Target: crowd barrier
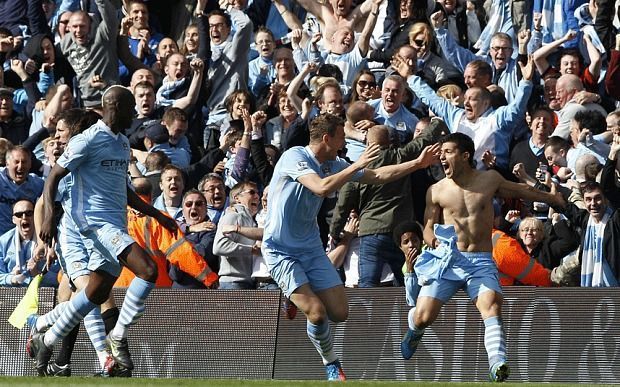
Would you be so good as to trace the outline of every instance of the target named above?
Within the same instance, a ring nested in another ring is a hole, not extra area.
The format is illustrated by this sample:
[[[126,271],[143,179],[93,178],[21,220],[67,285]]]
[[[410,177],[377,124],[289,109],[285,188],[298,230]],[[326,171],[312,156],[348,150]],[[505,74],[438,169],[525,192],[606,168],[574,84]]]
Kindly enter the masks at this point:
[[[149,297],[145,316],[130,329],[129,342],[135,365],[134,377],[194,378],[305,379],[324,379],[324,370],[319,357],[305,334],[306,321],[300,313],[295,320],[288,320],[279,313],[281,298],[279,291],[182,291],[171,289],[157,289]],[[604,289],[511,287],[504,290],[503,317],[507,334],[508,356],[511,372],[510,381],[548,382],[615,383],[620,379],[620,289]],[[483,342],[484,326],[476,309],[461,291],[445,306],[437,321],[427,331],[417,352],[411,360],[406,361],[400,356],[399,343],[406,329],[407,308],[403,288],[347,289],[350,308],[349,320],[333,327],[334,343],[348,378],[429,381],[486,381],[488,364]],[[28,329],[16,330],[6,320],[26,290],[0,288],[0,375],[34,375],[33,362],[24,352]],[[98,369],[96,356],[82,328],[71,363],[74,375],[90,375]],[[48,312],[55,302],[53,289],[40,289],[40,312]],[[120,306],[125,290],[115,289],[115,299]]]

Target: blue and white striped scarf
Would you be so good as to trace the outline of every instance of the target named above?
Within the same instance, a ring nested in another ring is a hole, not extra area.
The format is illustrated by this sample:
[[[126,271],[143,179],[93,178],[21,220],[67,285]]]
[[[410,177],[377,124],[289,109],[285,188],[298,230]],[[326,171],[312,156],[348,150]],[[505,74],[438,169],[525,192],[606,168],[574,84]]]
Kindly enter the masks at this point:
[[[493,0],[491,7],[490,18],[486,26],[482,32],[478,40],[474,45],[474,48],[478,49],[476,55],[481,56],[487,55],[489,51],[492,37],[496,32],[503,32],[511,36],[515,48],[513,52],[515,58],[518,52],[516,36],[513,26],[511,6],[511,1]]]
[[[618,282],[610,268],[603,254],[603,237],[606,224],[610,218],[613,211],[608,207],[601,221],[596,224],[594,220],[590,215],[587,225],[583,242],[581,269],[581,287],[605,287],[618,286]]]
[[[177,91],[182,89],[188,81],[187,77],[176,81],[172,81],[166,76],[163,81],[162,86],[158,90],[156,94],[156,105],[161,106],[171,106],[175,103],[176,99],[172,98],[173,93]]]
[[[594,28],[594,22],[589,12],[588,4],[587,3],[580,6],[574,11],[574,15],[578,22],[579,27],[583,34],[589,36],[593,44],[598,51],[603,55],[607,52]],[[582,54],[585,58],[588,58],[588,54],[585,45],[581,41],[580,46],[580,50]]]
[[[547,44],[559,39],[565,35],[567,31],[564,21],[563,14],[562,0],[542,0],[542,15],[541,26],[543,33],[543,44]]]

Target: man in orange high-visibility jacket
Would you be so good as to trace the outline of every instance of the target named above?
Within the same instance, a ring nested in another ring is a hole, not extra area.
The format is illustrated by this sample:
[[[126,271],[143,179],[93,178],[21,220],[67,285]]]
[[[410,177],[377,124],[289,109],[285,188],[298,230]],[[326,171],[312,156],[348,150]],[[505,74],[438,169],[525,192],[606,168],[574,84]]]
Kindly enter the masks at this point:
[[[151,257],[156,262],[158,269],[158,276],[156,282],[156,287],[172,287],[172,281],[168,274],[168,263],[174,265],[184,272],[192,276],[208,288],[217,287],[218,275],[210,269],[203,257],[196,251],[191,243],[187,241],[180,230],[175,234],[166,229],[156,220],[150,217],[132,212],[128,214],[128,233]],[[124,267],[114,287],[128,287],[134,275]],[[149,198],[140,195],[144,200]]]
[[[543,286],[547,287],[552,286],[550,275],[551,272],[527,254],[517,240],[498,230],[494,229],[492,234],[493,252],[493,258],[498,268],[500,282],[501,286],[514,285],[516,281],[524,285]]]

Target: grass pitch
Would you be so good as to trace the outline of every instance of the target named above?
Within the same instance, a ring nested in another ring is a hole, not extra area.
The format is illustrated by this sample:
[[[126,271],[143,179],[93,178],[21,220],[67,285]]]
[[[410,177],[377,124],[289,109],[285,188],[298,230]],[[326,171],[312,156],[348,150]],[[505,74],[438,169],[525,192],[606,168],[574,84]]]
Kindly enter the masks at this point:
[[[139,378],[121,379],[82,377],[60,378],[16,377],[0,377],[0,386],[39,386],[43,387],[58,386],[68,387],[77,386],[170,386],[178,387],[193,386],[226,387],[264,387],[271,386],[286,387],[335,386],[338,383],[323,381],[262,380],[210,379],[167,379]],[[424,386],[438,387],[447,386],[457,386],[468,387],[489,386],[489,383],[472,383],[456,382],[452,383],[395,381],[369,381],[347,380],[345,387],[373,387]],[[508,387],[515,386],[540,386],[540,383],[503,383],[502,386]],[[548,387],[585,386],[578,384],[571,384],[551,383],[543,386]]]

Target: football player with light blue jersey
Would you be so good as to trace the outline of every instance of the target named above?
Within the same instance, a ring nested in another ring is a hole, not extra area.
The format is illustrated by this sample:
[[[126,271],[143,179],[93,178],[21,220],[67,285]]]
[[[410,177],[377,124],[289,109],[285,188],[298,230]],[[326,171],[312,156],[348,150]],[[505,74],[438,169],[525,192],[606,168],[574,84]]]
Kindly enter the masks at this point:
[[[328,317],[336,322],[345,321],[348,315],[348,305],[342,281],[323,249],[317,222],[317,217],[323,198],[333,194],[347,182],[354,179],[367,184],[381,184],[401,178],[417,169],[426,167],[436,158],[438,147],[426,149],[418,159],[397,165],[386,166],[374,170],[365,168],[368,163],[377,158],[381,150],[377,144],[370,144],[355,163],[351,165],[336,156],[345,144],[344,123],[339,117],[329,114],[321,114],[310,123],[310,144],[305,147],[294,147],[283,153],[275,168],[270,187],[270,195],[262,246],[263,255],[273,278],[287,296],[307,317],[307,334],[321,356],[330,380],[345,380],[338,357],[333,351]]]
[[[106,340],[116,364],[125,369],[132,370],[133,364],[127,348],[127,329],[143,314],[145,301],[153,288],[157,277],[157,268],[154,262],[140,246],[128,235],[126,225],[126,207],[128,203],[142,213],[155,218],[171,230],[176,230],[176,222],[142,201],[127,185],[127,169],[130,153],[128,140],[121,132],[131,125],[134,107],[134,98],[129,90],[120,86],[112,86],[102,96],[103,118],[94,125],[71,139],[64,154],[53,167],[44,188],[43,199],[43,220],[40,230],[41,240],[50,246],[54,237],[53,204],[60,180],[68,174],[73,174],[67,211],[75,222],[90,257],[88,267],[91,273],[85,290],[77,293],[60,314],[58,318],[47,332],[34,334],[30,343],[31,355],[36,358],[36,366],[40,374],[50,360],[54,344],[69,333],[88,313],[108,299],[111,289],[120,272],[120,261],[137,275],[129,287],[116,325]]]

